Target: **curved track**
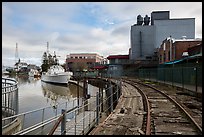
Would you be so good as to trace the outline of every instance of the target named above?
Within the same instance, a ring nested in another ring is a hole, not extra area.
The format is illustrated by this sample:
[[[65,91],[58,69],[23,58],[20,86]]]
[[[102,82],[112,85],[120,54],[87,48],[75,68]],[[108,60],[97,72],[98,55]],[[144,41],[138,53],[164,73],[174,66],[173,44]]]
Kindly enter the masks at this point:
[[[146,134],[147,134],[156,135],[198,135],[202,134],[202,126],[201,128],[202,123],[195,122],[198,121],[202,121],[202,114],[201,117],[197,117],[193,115],[191,111],[185,107],[181,101],[178,102],[178,97],[177,99],[176,95],[171,94],[171,96],[166,94],[166,93],[151,86],[146,84],[144,84],[136,80],[124,80],[122,81],[132,85],[136,88],[142,93],[146,95],[146,97],[143,97],[143,102],[150,102],[148,103],[144,103],[144,105],[148,105],[149,103],[149,106],[145,106],[147,113],[150,117],[149,118],[146,114],[145,124],[143,124],[143,129]]]

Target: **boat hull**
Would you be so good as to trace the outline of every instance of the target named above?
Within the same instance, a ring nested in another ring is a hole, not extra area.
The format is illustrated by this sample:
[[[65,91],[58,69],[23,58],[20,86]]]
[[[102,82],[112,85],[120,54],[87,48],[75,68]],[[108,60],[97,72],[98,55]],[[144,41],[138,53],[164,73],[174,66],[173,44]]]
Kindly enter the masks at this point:
[[[68,84],[69,81],[71,77],[71,75],[67,72],[68,73],[64,72],[66,73],[57,74],[45,75],[47,74],[42,74],[41,79],[44,83],[45,82],[55,84]]]

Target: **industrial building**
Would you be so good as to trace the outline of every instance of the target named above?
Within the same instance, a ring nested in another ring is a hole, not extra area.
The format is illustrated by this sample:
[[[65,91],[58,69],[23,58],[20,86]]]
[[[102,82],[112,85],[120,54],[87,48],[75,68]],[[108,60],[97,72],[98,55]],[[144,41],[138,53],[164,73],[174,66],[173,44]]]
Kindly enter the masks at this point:
[[[130,58],[130,60],[135,61],[141,60],[143,61],[148,60],[152,60],[155,55],[156,49],[161,45],[163,40],[168,37],[172,37],[178,39],[182,38],[184,36],[189,39],[195,39],[195,18],[186,18],[170,19],[169,15],[169,11],[153,11],[151,14],[151,19],[149,18],[147,14],[144,18],[140,15],[137,16],[137,23],[131,26],[130,35],[131,33],[130,39],[131,43],[131,47],[129,52]]]

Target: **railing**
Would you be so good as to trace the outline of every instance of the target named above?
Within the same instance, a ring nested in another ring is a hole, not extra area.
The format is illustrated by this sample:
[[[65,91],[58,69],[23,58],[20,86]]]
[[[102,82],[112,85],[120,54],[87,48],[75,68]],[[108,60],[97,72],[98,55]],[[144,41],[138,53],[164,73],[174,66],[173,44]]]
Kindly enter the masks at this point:
[[[57,108],[53,108],[52,106],[42,108],[30,111],[15,115],[8,117],[2,119],[2,123],[6,123],[4,122],[9,121],[12,119],[16,118],[20,119],[21,123],[20,124],[21,127],[19,131],[14,134],[20,134],[26,132],[31,129],[37,126],[41,125],[41,130],[37,132],[39,132],[43,134],[44,130],[46,130],[47,127],[43,126],[43,124],[54,119],[58,116],[59,116],[61,112],[59,111],[62,109],[69,109],[74,107],[77,106],[77,99],[74,99],[74,100],[66,102],[59,104],[58,104]],[[6,128],[6,125],[5,128],[2,124],[2,129]]]
[[[80,107],[74,108],[74,109],[70,111],[62,110],[62,114],[59,117],[57,121],[51,130],[50,129],[49,135],[66,135],[64,134],[73,135],[84,135],[88,134],[88,133],[92,127],[99,124],[99,120],[101,116],[102,113],[109,114],[113,111],[116,105],[121,93],[121,82],[116,81],[115,83],[110,82],[112,81],[107,81],[107,83],[105,89],[101,89],[100,87],[98,92],[97,92],[95,97],[94,98],[93,96],[91,100],[84,100],[83,105]],[[71,121],[67,122],[66,118],[68,114],[72,114],[70,113],[74,113],[75,117]],[[103,98],[104,90],[105,92],[107,97]]]
[[[93,126],[98,125],[101,115],[104,111],[107,115],[111,113],[116,105],[121,93],[121,82],[117,81],[114,83],[108,80],[106,82],[106,87],[100,88],[96,95],[88,99],[82,98],[82,104],[80,107],[76,98],[72,103],[68,102],[63,103],[58,105],[54,111],[52,107],[48,107],[35,110],[23,113],[2,119],[2,122],[17,117],[21,119],[21,130],[13,134],[16,135],[37,135],[60,134],[87,134]],[[79,128],[78,126],[82,126]],[[78,130],[80,129],[80,133]]]
[[[2,76],[2,119],[8,117],[13,116],[17,114],[18,114],[18,92],[17,81],[16,81],[13,79],[7,78],[3,78]],[[4,126],[8,126],[10,123],[14,121],[16,117],[14,117],[5,121],[2,120],[2,127]]]

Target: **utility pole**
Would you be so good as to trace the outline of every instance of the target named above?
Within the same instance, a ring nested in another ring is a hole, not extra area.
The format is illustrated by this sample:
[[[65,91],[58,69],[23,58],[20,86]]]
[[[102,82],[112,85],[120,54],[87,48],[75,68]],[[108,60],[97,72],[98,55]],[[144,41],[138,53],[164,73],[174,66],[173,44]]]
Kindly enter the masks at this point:
[[[16,43],[15,58],[15,63],[19,62],[18,61],[18,44]]]
[[[171,38],[171,34],[170,36],[170,61],[172,61],[172,47]]]

